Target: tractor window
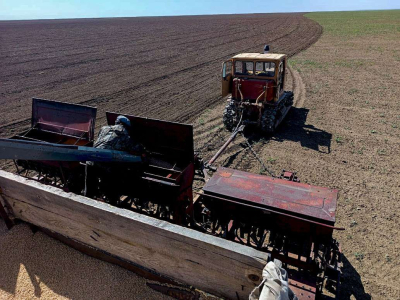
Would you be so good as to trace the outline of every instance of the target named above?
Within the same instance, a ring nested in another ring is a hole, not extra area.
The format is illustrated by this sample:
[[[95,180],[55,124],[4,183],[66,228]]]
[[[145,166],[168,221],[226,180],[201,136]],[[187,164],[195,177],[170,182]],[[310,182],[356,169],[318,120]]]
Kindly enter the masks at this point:
[[[253,75],[254,73],[254,69],[253,71],[254,65],[254,63],[252,62],[246,62],[245,65],[246,75]]]
[[[254,73],[254,64],[253,62],[237,61],[235,63],[235,75],[253,75]]]
[[[227,80],[227,77],[231,75],[232,71],[232,61],[230,60],[223,62],[222,73],[222,78],[225,80]]]
[[[257,76],[261,76],[274,77],[275,75],[275,63],[273,62],[256,62],[256,74]]]
[[[235,64],[235,75],[242,75],[243,73],[243,62],[241,61],[236,61]]]

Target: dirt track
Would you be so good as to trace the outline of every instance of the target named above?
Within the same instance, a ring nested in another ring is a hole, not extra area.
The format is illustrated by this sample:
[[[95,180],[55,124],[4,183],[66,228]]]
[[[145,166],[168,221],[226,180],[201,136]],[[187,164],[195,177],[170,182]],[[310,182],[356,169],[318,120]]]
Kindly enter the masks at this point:
[[[264,44],[268,43],[274,51],[294,55],[317,40],[322,31],[317,23],[305,18],[300,14],[257,14],[253,15],[147,18],[106,19],[0,22],[0,31],[3,37],[0,49],[0,103],[3,109],[0,124],[0,136],[7,136],[29,125],[31,97],[36,97],[95,106],[99,108],[97,127],[104,123],[104,110],[117,111],[175,121],[192,122],[203,110],[216,104],[220,98],[220,67],[222,61],[239,52],[261,51]]]

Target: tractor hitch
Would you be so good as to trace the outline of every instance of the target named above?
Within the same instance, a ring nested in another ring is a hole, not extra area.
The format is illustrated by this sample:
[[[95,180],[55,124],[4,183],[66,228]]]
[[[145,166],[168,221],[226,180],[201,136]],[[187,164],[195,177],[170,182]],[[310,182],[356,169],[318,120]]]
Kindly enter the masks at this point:
[[[296,172],[293,172],[287,171],[284,169],[283,169],[281,174],[279,178],[282,179],[289,181],[298,182],[300,182],[299,178],[297,177]]]

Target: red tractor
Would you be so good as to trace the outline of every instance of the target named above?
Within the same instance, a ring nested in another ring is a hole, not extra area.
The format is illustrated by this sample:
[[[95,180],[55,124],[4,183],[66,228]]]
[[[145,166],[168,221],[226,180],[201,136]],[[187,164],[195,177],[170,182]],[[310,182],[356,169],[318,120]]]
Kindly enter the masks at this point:
[[[260,128],[265,133],[272,133],[282,121],[293,104],[293,92],[284,90],[286,75],[285,71],[287,62],[287,56],[283,54],[260,53],[243,53],[235,56],[223,63],[222,72],[222,97],[229,95],[228,102],[223,114],[223,122],[227,129],[231,131],[240,123],[247,125],[253,124]]]

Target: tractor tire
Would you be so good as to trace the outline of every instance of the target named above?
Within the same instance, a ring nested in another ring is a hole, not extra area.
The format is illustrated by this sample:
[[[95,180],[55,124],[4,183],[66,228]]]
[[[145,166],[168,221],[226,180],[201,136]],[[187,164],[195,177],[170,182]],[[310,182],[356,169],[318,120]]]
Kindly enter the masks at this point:
[[[275,129],[275,128],[277,113],[276,109],[272,108],[272,109],[267,108],[263,113],[261,121],[261,130],[265,133],[273,133]]]
[[[286,107],[291,106],[293,105],[294,97],[294,95],[292,91],[285,91],[285,105]]]
[[[229,104],[228,105],[227,104],[223,113],[223,122],[227,130],[232,131],[235,127],[237,124],[237,118],[235,102],[234,100],[230,100]]]

